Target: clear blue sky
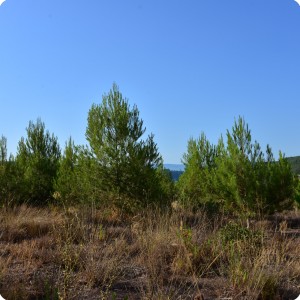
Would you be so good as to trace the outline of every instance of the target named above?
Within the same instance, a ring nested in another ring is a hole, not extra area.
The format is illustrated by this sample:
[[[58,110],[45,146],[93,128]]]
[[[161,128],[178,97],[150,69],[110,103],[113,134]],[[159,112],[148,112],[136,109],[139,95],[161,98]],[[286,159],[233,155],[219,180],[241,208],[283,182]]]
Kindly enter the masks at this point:
[[[96,0],[79,1],[68,0],[6,0],[0,7],[0,133],[7,137],[9,152],[16,153],[18,141],[26,134],[25,128],[30,120],[34,121],[39,117],[44,121],[48,130],[58,136],[62,149],[70,134],[77,144],[86,144],[85,135],[88,111],[92,104],[101,102],[102,95],[108,92],[114,81],[131,104],[137,104],[148,133],[153,132],[159,149],[166,163],[180,163],[190,137],[198,137],[203,130],[211,142],[216,143],[220,135],[232,127],[235,117],[244,116],[252,131],[252,136],[264,147],[268,142],[276,155],[280,149],[288,156],[300,155],[300,6],[293,0]]]

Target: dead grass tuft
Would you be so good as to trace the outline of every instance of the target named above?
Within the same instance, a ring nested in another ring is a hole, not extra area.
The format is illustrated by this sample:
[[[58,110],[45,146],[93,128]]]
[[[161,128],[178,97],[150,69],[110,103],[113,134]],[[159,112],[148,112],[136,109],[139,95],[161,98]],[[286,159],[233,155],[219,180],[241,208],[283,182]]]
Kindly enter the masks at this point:
[[[61,214],[52,211],[48,209],[43,209],[39,208],[29,207],[23,204],[19,207],[11,208],[4,208],[0,216],[0,236],[1,240],[9,242],[19,242],[26,239],[31,239],[40,237],[47,234],[48,232],[52,230],[53,226],[61,223],[63,219]]]

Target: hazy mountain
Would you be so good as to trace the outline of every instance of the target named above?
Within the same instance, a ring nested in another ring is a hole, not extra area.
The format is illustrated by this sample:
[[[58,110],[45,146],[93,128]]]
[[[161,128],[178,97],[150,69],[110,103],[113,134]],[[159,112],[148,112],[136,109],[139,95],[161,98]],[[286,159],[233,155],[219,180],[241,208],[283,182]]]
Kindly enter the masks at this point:
[[[182,173],[183,173],[184,169],[184,165],[182,164],[164,164],[164,167],[170,171],[172,178],[174,181],[178,181],[179,178]]]
[[[173,171],[184,171],[184,165],[182,164],[164,164],[164,166],[165,168],[170,170]]]
[[[297,174],[300,174],[300,156],[296,156],[294,157],[287,157],[287,159],[291,165],[292,167],[293,172]]]

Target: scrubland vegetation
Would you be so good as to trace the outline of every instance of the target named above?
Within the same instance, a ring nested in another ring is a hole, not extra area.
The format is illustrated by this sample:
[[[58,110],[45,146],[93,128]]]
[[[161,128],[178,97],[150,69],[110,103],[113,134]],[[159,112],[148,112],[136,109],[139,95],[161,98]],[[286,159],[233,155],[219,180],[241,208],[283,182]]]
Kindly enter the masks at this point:
[[[183,160],[186,169],[175,184],[171,179],[170,173],[163,166],[163,161],[152,134],[143,139],[146,130],[136,106],[131,107],[114,84],[112,90],[104,96],[101,105],[93,104],[88,114],[86,137],[88,145],[75,145],[71,137],[62,151],[54,134],[49,133],[40,119],[35,123],[30,120],[27,130],[27,136],[20,139],[16,156],[7,156],[7,140],[3,136],[0,142],[0,294],[6,299],[294,299],[300,292],[300,215],[298,211],[300,199],[299,178],[292,172],[291,165],[281,152],[276,160],[269,145],[264,153],[257,141],[253,142],[250,129],[243,118],[238,117],[231,130],[214,145],[209,142],[203,132],[198,139],[190,138]]]
[[[13,208],[2,209],[0,217],[1,240],[0,245],[0,292],[5,299],[203,299],[247,299],[295,299],[299,290],[300,275],[299,232],[290,228],[299,225],[299,214],[278,215],[260,220],[251,220],[249,228],[240,218],[233,218],[223,215],[209,216],[201,210],[193,212],[187,210],[178,212],[164,211],[149,209],[129,216],[116,209],[104,210],[89,206],[81,207],[70,207],[64,211],[55,207],[40,208],[23,205]]]

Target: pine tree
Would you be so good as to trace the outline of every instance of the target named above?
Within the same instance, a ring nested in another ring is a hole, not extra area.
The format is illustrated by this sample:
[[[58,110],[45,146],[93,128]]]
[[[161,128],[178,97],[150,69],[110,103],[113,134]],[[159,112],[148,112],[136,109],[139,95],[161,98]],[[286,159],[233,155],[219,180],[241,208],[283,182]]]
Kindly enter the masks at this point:
[[[57,138],[52,134],[45,130],[45,125],[39,118],[35,124],[30,120],[29,125],[26,129],[27,133],[26,139],[22,137],[19,143],[16,161],[19,169],[22,174],[22,183],[21,190],[23,201],[36,204],[45,204],[52,199],[52,196],[54,189],[53,185],[56,178],[59,164],[60,153],[60,149]]]
[[[185,166],[185,171],[179,179],[178,184],[178,188],[182,199],[186,202],[190,204],[197,205],[203,204],[209,200],[210,200],[212,194],[213,186],[212,182],[213,178],[213,168],[215,167],[216,149],[213,145],[209,143],[204,133],[202,133],[198,140],[190,139],[188,142],[187,152],[183,155],[183,162]]]
[[[97,175],[100,182],[102,190],[115,195],[120,198],[124,196],[145,202],[154,200],[157,195],[157,191],[158,181],[155,170],[158,166],[162,164],[162,160],[152,134],[148,136],[146,140],[142,139],[146,129],[143,125],[143,121],[139,116],[139,111],[135,105],[131,108],[127,99],[124,99],[118,87],[115,83],[108,94],[103,96],[102,103],[98,105],[93,104],[88,114],[88,124],[86,132],[86,137],[90,146],[91,154],[95,161]]]
[[[279,155],[279,160],[275,161],[271,148],[267,145],[266,155],[266,159],[258,142],[253,143],[250,129],[243,118],[239,117],[235,122],[231,131],[227,130],[227,143],[225,146],[222,136],[216,147],[211,145],[203,133],[198,141],[191,139],[188,143],[188,151],[183,157],[183,161],[185,165],[185,172],[180,178],[178,185],[181,199],[191,205],[200,204],[211,201],[218,205],[222,205],[226,210],[247,216],[253,213],[271,213],[292,207],[292,205],[297,184],[295,177],[292,172],[291,166],[281,153]]]
[[[61,200],[65,203],[77,202],[78,193],[76,193],[77,182],[76,177],[76,171],[77,153],[76,148],[73,141],[71,136],[66,144],[64,152],[60,160],[59,167],[57,175],[57,179],[55,182],[55,197],[57,200]]]

